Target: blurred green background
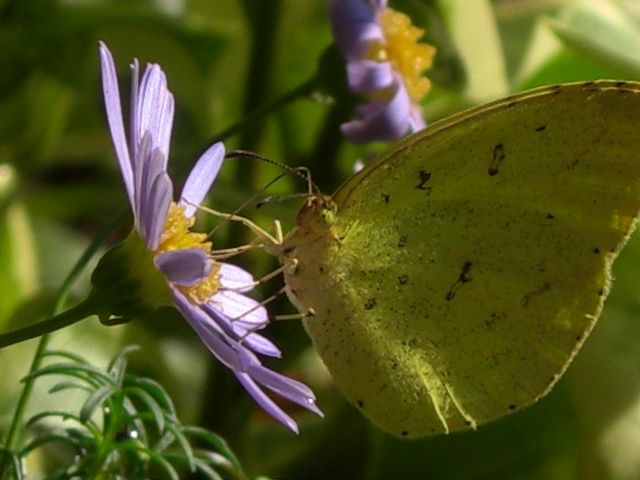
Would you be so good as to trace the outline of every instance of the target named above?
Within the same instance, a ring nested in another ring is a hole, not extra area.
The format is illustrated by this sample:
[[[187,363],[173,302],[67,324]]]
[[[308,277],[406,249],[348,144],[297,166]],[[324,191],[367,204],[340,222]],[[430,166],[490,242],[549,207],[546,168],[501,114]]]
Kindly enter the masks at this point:
[[[343,65],[324,53],[332,43],[325,1],[273,0],[0,0],[0,330],[7,330],[42,317],[66,274],[96,232],[127,206],[104,115],[99,79],[98,40],[106,41],[117,61],[123,98],[128,98],[129,63],[133,57],[163,65],[177,106],[170,167],[178,184],[199,154],[230,125],[241,124],[226,141],[228,149],[243,148],[291,165],[307,165],[321,189],[329,193],[351,173],[355,162],[383,149],[383,144],[355,148],[340,139],[339,124],[349,118],[353,100],[345,98]],[[173,397],[183,421],[212,429],[227,439],[250,475],[267,475],[274,478],[425,479],[640,479],[640,304],[640,239],[634,237],[616,264],[616,283],[603,315],[584,348],[553,392],[534,406],[472,432],[413,441],[399,441],[376,430],[341,398],[313,351],[298,321],[271,324],[267,334],[283,349],[284,359],[270,363],[273,368],[311,384],[327,417],[322,420],[286,405],[301,425],[298,438],[264,415],[225,368],[217,364],[185,323],[176,316],[162,316],[107,329],[92,318],[54,335],[53,346],[78,352],[102,366],[123,344],[136,343],[143,348],[131,357],[131,370],[153,377],[165,385]],[[640,3],[636,0],[391,0],[391,7],[409,14],[439,51],[430,76],[435,86],[424,102],[426,121],[433,121],[467,107],[539,85],[605,78],[640,80]],[[208,200],[218,210],[233,211],[281,171],[252,160],[228,160]],[[1,351],[0,434],[5,430],[36,344],[33,340]],[[267,228],[275,217],[290,228],[299,204],[294,201],[269,204],[258,211],[252,203],[242,212]],[[47,382],[39,380],[28,411],[81,405],[82,396],[47,395]],[[316,86],[311,93],[265,115],[251,115],[314,77]],[[235,246],[246,240],[242,231],[223,225],[216,233],[216,248]],[[261,255],[245,255],[237,261],[258,276],[276,266]],[[286,178],[263,195],[306,191],[302,182]],[[76,300],[87,292],[90,268],[72,292]],[[258,293],[264,299],[281,287],[279,281],[268,282]],[[271,313],[291,313],[285,299],[272,305]],[[35,455],[28,461],[35,472],[46,459]],[[126,236],[128,224],[113,235],[114,242]],[[215,224],[214,219],[202,219],[203,230]]]

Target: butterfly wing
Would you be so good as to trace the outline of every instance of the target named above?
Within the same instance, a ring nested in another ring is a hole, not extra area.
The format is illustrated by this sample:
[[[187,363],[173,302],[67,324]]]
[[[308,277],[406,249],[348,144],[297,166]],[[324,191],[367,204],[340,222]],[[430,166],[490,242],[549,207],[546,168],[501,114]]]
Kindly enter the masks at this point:
[[[549,390],[566,368],[594,325],[610,286],[610,266],[635,225],[640,205],[640,83],[594,82],[543,88],[475,109],[435,124],[399,144],[378,161],[347,181],[334,196],[339,212],[325,231],[302,224],[288,241],[299,260],[299,269],[286,280],[301,304],[317,313],[304,323],[318,351],[346,397],[385,431],[409,437],[473,427],[534,402]]]

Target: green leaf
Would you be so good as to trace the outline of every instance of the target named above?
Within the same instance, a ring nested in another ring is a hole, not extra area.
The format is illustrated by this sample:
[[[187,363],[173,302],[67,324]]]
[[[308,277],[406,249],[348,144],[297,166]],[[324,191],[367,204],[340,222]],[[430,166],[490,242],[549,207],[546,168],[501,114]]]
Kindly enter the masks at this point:
[[[135,397],[145,404],[153,417],[157,430],[160,435],[164,434],[165,424],[164,413],[154,398],[146,391],[139,387],[126,387],[122,390],[125,395]]]
[[[194,459],[193,450],[189,442],[182,432],[174,424],[171,423],[167,425],[167,429],[171,432],[183,451],[187,460],[188,467],[191,472],[195,471]]]
[[[238,471],[243,471],[239,461],[228,445],[226,441],[220,436],[200,427],[190,426],[184,426],[182,432],[189,437],[194,437],[202,440],[211,446],[215,450],[225,456]]]
[[[161,455],[151,449],[144,446],[136,442],[127,442],[118,446],[118,450],[125,452],[140,452],[146,454],[153,462],[157,464],[170,480],[180,480],[177,472],[169,462]]]
[[[164,433],[153,448],[154,450],[158,452],[162,452],[166,449],[171,446],[174,441],[174,437],[171,432],[166,431],[168,432]]]
[[[223,480],[221,476],[203,460],[195,458],[195,465],[197,471],[198,471],[208,479],[213,480]]]
[[[36,378],[40,376],[53,375],[63,375],[75,377],[85,381],[95,387],[103,385],[113,385],[113,381],[111,377],[93,366],[87,365],[64,363],[54,363],[37,370],[24,377],[25,381],[28,378]]]
[[[19,455],[16,454],[6,449],[4,446],[0,445],[0,461],[4,462],[6,457],[5,456],[9,458],[11,463],[11,467],[15,476],[15,480],[21,480],[26,479],[22,470],[22,468]]]
[[[127,365],[126,357],[131,353],[139,350],[141,348],[136,345],[128,345],[123,348],[110,362],[107,368],[107,372],[113,376],[114,380],[118,385],[122,385],[123,380]]]
[[[80,412],[80,419],[82,423],[87,422],[92,416],[96,408],[100,407],[105,401],[119,391],[111,385],[105,385],[94,391],[87,399],[82,406]]]
[[[97,442],[101,439],[101,435],[96,435],[92,436],[88,435],[85,429],[82,429],[69,427],[64,429],[68,437],[76,440],[83,448],[89,452],[93,452],[97,447]]]
[[[0,324],[0,329],[5,329],[6,322],[10,319],[12,314],[21,301],[36,293],[39,287],[38,274],[38,267],[31,223],[28,213],[22,204],[15,202],[7,207],[0,207],[0,269],[2,273],[0,277]]]
[[[20,451],[19,456],[24,457],[28,455],[32,451],[48,443],[55,442],[59,442],[67,444],[71,446],[75,451],[83,446],[74,439],[75,438],[62,434],[53,433],[37,437],[33,440],[25,445]]]
[[[613,68],[625,70],[631,76],[635,78],[640,77],[640,27],[616,2],[607,0],[593,0],[589,2],[574,2],[561,12],[557,19],[550,19],[550,24],[553,30],[564,43],[581,54]]]
[[[196,452],[197,457],[206,461],[210,465],[221,468],[228,472],[232,472],[235,476],[240,477],[244,477],[244,473],[240,470],[235,468],[233,464],[224,456],[216,452],[202,449],[198,449]]]
[[[505,96],[509,91],[509,87],[500,38],[490,0],[478,0],[471,2],[467,0],[440,0],[438,3],[445,14],[449,29],[454,45],[457,49],[461,59],[465,63],[467,77],[466,96],[475,101],[481,101]]]
[[[48,393],[51,394],[62,391],[72,389],[77,389],[89,392],[94,391],[86,385],[75,382],[69,381],[63,381],[56,384],[48,390]]]
[[[207,479],[216,480],[223,480],[221,476],[214,469],[210,467],[206,459],[195,458],[194,463],[196,470],[203,474]],[[164,457],[171,462],[175,464],[175,463],[186,464],[187,460],[184,455],[178,454],[165,454]]]
[[[123,396],[122,400],[122,404],[127,414],[128,418],[123,421],[125,421],[133,423],[133,428],[137,431],[140,436],[139,440],[145,444],[148,444],[148,438],[146,430],[144,423],[141,419],[137,408],[133,402],[127,397]]]
[[[156,399],[163,409],[167,411],[169,419],[176,419],[177,416],[174,404],[167,392],[159,383],[149,378],[143,377],[138,377],[127,374],[125,378],[124,386],[132,386],[139,387],[149,393],[152,397]]]
[[[85,381],[94,387],[98,387],[102,385],[113,385],[113,380],[110,376],[91,365],[82,365],[70,363],[53,363],[35,371],[24,377],[24,379],[33,378],[49,375],[65,375],[71,377],[75,377]]]
[[[82,423],[79,417],[72,413],[61,411],[45,411],[34,415],[25,423],[25,427],[31,426],[33,424],[44,418],[53,417],[60,417],[64,421],[70,420],[74,420],[78,422],[78,423]]]
[[[44,352],[43,357],[59,357],[67,359],[79,364],[84,364],[89,365],[89,362],[81,356],[68,351],[56,350],[48,350]]]

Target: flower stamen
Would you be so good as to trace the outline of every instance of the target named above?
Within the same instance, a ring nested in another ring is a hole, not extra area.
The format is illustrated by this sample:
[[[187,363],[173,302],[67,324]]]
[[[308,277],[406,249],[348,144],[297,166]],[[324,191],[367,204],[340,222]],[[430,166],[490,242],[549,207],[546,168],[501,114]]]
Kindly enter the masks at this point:
[[[418,42],[425,31],[413,25],[410,18],[402,13],[387,7],[380,14],[379,22],[384,34],[385,43],[378,42],[372,42],[366,57],[379,62],[388,61],[397,72],[401,75],[410,97],[416,103],[422,99],[430,89],[431,85],[429,79],[424,76],[423,72],[432,66],[435,50],[433,46]]]

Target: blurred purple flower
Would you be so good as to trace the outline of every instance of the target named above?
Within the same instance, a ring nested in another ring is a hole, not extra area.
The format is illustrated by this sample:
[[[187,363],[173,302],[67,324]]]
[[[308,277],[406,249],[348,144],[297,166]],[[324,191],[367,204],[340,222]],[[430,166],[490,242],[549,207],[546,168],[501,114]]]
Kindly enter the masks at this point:
[[[237,266],[213,261],[207,235],[189,231],[195,221],[196,206],[205,197],[221,166],[225,152],[222,142],[214,144],[198,160],[187,179],[177,203],[173,201],[173,184],[166,171],[174,110],[174,99],[167,87],[165,74],[157,64],[148,65],[140,81],[138,60],[131,65],[132,77],[129,143],[125,135],[116,71],[112,56],[105,44],[100,43],[103,89],[107,115],[114,146],[135,220],[135,227],[153,257],[153,263],[168,283],[174,304],[214,356],[233,372],[243,386],[266,412],[297,433],[297,424],[264,393],[263,387],[321,416],[312,391],[304,384],[265,368],[255,354],[280,358],[281,352],[271,341],[254,332],[265,327],[269,321],[266,309],[255,300],[244,295],[256,285],[252,275]]]
[[[419,103],[430,88],[430,82],[423,75],[424,70],[431,66],[435,50],[431,45],[416,43],[424,32],[411,24],[409,17],[388,7],[386,0],[330,0],[329,8],[334,38],[347,63],[348,85],[354,93],[365,95],[371,102],[357,107],[356,112],[358,119],[342,125],[341,129],[346,138],[355,143],[365,143],[378,140],[391,141],[424,128],[425,124]]]

